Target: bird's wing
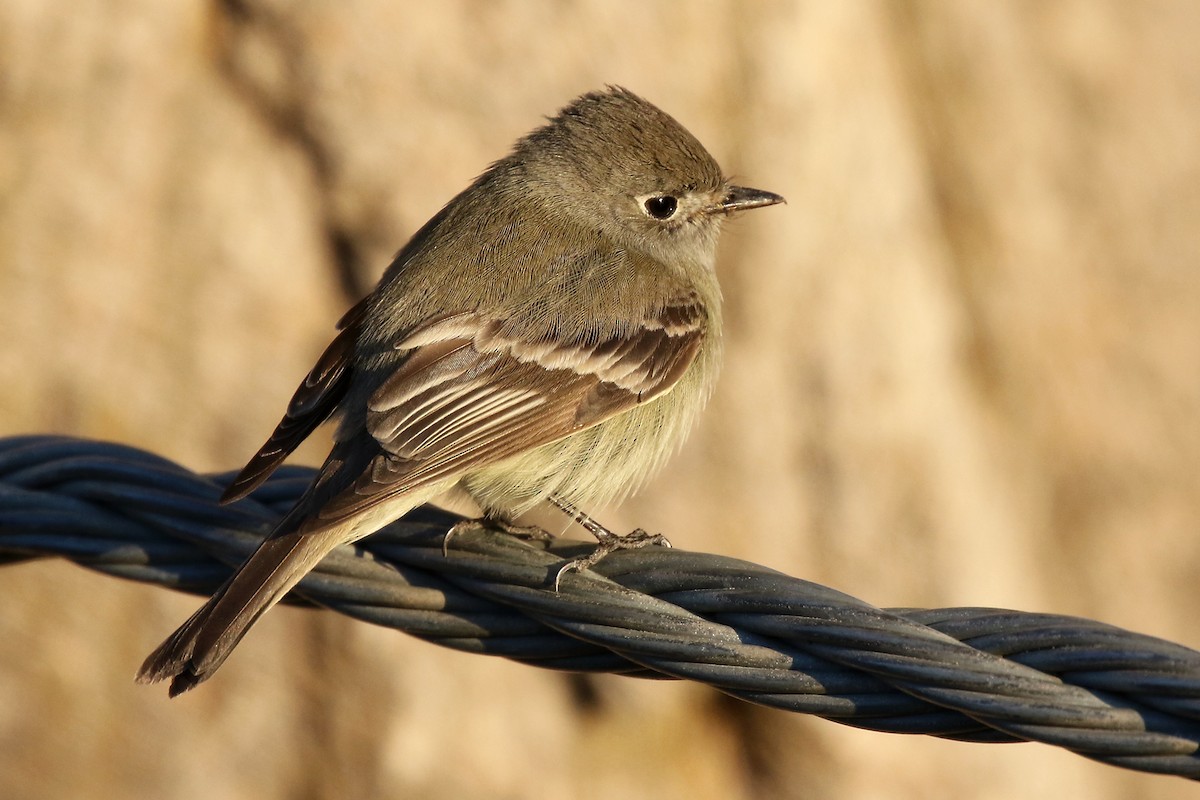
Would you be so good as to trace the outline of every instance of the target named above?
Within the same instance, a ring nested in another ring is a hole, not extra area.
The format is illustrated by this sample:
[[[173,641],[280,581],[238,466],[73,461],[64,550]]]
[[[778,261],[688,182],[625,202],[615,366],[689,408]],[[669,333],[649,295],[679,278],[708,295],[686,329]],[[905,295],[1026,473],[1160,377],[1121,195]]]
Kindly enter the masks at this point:
[[[494,463],[585,429],[663,393],[675,384],[695,358],[706,329],[708,315],[701,300],[690,292],[625,326],[621,333],[563,340],[548,336],[534,340],[505,333],[504,321],[469,313],[446,316],[419,328],[395,346],[408,356],[369,399],[365,426],[381,450],[348,486],[322,505],[316,516],[326,524],[361,512],[389,498]]]
[[[705,332],[707,316],[698,298],[688,295],[609,336],[564,341],[547,338],[537,341],[505,334],[503,321],[472,314],[451,315],[428,323],[396,344],[404,359],[368,400],[365,433],[337,445],[306,496],[213,597],[145,660],[137,678],[144,683],[172,677],[172,696],[203,682],[220,666],[252,624],[344,538],[355,516],[390,498],[490,464],[588,427],[667,391],[693,362]],[[328,415],[330,398],[343,396],[351,346],[340,334],[303,386],[276,432],[235,484],[250,492],[299,439],[291,431],[310,430]],[[322,484],[332,484],[333,496],[318,498]],[[368,435],[378,448],[360,446]]]
[[[287,408],[285,415],[269,438],[226,489],[221,498],[223,504],[245,497],[261,485],[298,445],[333,413],[345,394],[350,382],[350,366],[356,342],[367,305],[365,297],[347,312],[338,323],[339,332],[297,389]]]

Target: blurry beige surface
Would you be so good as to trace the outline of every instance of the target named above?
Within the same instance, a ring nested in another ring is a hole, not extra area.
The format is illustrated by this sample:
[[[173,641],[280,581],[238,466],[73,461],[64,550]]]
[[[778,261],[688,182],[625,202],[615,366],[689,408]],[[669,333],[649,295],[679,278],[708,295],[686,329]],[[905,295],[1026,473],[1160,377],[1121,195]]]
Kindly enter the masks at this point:
[[[1190,2],[706,3],[263,2],[54,4],[9,0],[0,6],[0,434],[54,432],[131,442],[203,470],[238,467],[269,431],[342,312],[417,227],[521,134],[576,94],[609,82],[627,85],[679,117],[739,179],[786,195],[790,205],[738,220],[723,240],[721,267],[730,330],[724,379],[700,431],[652,488],[603,519],[667,532],[679,546],[746,557],[890,605],[992,605],[1086,615],[1198,647],[1200,630],[1200,50],[1200,6]],[[1183,797],[1184,781],[1117,771],[1047,747],[972,745],[870,733],[739,704],[697,687],[599,677],[589,703],[564,676],[454,653],[330,615],[279,608],[260,624],[214,681],[176,701],[130,680],[141,657],[199,601],[48,562],[0,572],[0,797],[324,798]]]

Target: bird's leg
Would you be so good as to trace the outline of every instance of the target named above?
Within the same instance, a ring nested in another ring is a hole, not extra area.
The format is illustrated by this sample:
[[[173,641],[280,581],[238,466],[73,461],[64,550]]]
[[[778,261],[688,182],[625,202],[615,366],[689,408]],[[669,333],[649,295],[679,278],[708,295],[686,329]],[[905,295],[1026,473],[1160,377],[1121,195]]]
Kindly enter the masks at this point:
[[[444,536],[442,546],[444,556],[448,555],[449,543],[452,538],[461,533],[473,530],[490,530],[497,531],[526,540],[550,541],[555,538],[551,533],[536,525],[525,526],[516,524],[509,518],[501,514],[493,512],[486,512],[482,517],[462,520],[451,527]]]
[[[587,556],[569,561],[556,574],[554,586],[557,592],[563,574],[570,571],[581,571],[592,567],[614,551],[625,549],[636,549],[652,545],[671,547],[671,543],[662,534],[651,534],[639,528],[624,536],[613,533],[562,497],[551,495],[548,501],[598,539],[598,547]]]

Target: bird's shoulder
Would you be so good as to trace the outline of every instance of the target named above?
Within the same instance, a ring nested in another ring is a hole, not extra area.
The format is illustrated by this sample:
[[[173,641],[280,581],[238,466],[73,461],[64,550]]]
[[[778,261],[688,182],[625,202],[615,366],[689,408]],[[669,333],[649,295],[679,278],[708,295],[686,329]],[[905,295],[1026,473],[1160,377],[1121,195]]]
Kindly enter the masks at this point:
[[[361,327],[366,344],[386,345],[440,319],[462,314],[500,325],[504,336],[539,341],[553,336],[606,338],[660,325],[664,315],[676,324],[686,317],[702,327],[716,298],[683,269],[663,263],[646,253],[618,245],[602,229],[555,217],[547,208],[515,204],[468,213],[449,206],[399,254],[374,293]]]

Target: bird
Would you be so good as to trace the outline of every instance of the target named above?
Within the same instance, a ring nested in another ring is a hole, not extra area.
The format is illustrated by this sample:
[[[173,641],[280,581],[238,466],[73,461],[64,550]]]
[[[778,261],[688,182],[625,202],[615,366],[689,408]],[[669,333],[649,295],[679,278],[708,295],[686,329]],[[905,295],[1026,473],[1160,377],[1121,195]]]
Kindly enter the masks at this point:
[[[359,540],[449,490],[466,491],[484,513],[475,523],[515,531],[520,514],[548,502],[582,523],[601,542],[592,555],[567,564],[564,570],[588,568],[614,549],[664,541],[639,530],[628,536],[613,535],[579,509],[620,500],[643,484],[683,442],[713,389],[721,356],[721,294],[714,268],[721,223],[734,213],[784,202],[778,194],[733,184],[701,143],[669,114],[625,88],[612,86],[577,97],[531,132],[430,219],[397,254],[374,289],[342,316],[333,339],[293,395],[282,420],[221,497],[231,503],[254,492],[309,434],[332,417],[340,420],[329,455],[300,499],[212,597],[146,658],[136,677],[143,684],[169,679],[173,697],[212,677],[253,624],[334,548]]]

